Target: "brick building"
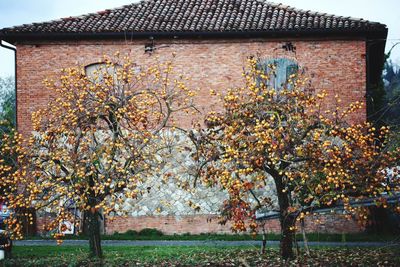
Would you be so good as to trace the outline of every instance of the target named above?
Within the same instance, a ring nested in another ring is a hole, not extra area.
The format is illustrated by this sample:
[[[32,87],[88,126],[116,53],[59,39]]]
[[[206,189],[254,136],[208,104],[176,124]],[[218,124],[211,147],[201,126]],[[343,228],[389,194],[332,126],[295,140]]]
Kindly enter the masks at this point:
[[[241,73],[248,57],[257,56],[265,60],[284,59],[300,65],[311,79],[312,85],[316,90],[325,90],[329,93],[342,95],[343,105],[356,101],[369,102],[374,85],[378,83],[383,62],[387,29],[385,25],[364,20],[302,10],[259,0],[148,0],[114,9],[76,17],[70,17],[43,23],[35,23],[0,30],[0,39],[16,46],[17,102],[17,128],[26,135],[31,131],[31,113],[46,104],[51,96],[41,83],[46,78],[56,77],[62,68],[77,65],[89,65],[100,61],[103,54],[111,55],[118,51],[130,55],[137,63],[151,63],[157,58],[168,61],[175,52],[174,65],[190,78],[189,87],[201,88],[195,102],[205,111],[210,107],[209,89],[217,90],[242,85]],[[190,232],[195,233],[228,231],[228,226],[220,226],[213,220],[208,220],[218,209],[213,206],[205,209],[208,213],[198,214],[184,210],[179,213],[169,211],[160,215],[154,214],[153,207],[138,211],[132,211],[132,216],[127,218],[118,217],[112,222],[106,222],[106,231],[110,233],[117,231],[123,232],[129,229],[158,228],[165,232]],[[346,230],[336,221],[332,231],[358,231],[355,224],[346,224]],[[309,231],[328,231],[331,224],[331,218],[326,218],[324,227],[309,225]],[[354,121],[365,121],[367,110],[354,117]],[[190,125],[191,117],[182,120],[182,126]],[[278,224],[274,222],[270,224],[271,230],[277,230]]]

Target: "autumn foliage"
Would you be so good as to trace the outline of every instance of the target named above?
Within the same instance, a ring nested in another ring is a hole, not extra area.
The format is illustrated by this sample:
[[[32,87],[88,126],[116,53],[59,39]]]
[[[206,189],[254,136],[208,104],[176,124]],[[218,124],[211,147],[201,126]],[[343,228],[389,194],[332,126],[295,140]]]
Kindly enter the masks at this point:
[[[359,123],[352,120],[352,115],[365,108],[360,101],[344,107],[339,96],[312,90],[305,75],[299,72],[289,76],[285,84],[273,86],[277,71],[273,64],[261,69],[257,59],[251,59],[244,75],[244,87],[229,89],[221,98],[219,110],[208,113],[203,124],[199,124],[196,129],[185,131],[193,142],[192,158],[199,163],[198,174],[206,185],[219,187],[227,193],[227,199],[222,204],[222,222],[231,221],[234,231],[258,230],[256,215],[266,210],[278,209],[282,231],[281,254],[284,259],[293,257],[292,244],[297,222],[318,209],[342,205],[348,215],[359,214],[364,219],[363,208],[352,203],[372,198],[375,204],[399,210],[398,204],[387,203],[387,198],[400,192],[400,181],[397,169],[400,151],[388,149],[386,142],[389,130],[386,126],[376,130],[370,123]],[[44,82],[47,88],[54,91],[55,98],[43,109],[33,114],[33,133],[26,141],[16,132],[5,135],[1,143],[0,175],[3,201],[7,202],[12,211],[7,223],[14,238],[20,238],[22,234],[18,212],[31,208],[54,215],[46,230],[54,230],[58,239],[62,237],[61,231],[67,228],[66,220],[79,226],[82,221],[74,210],[87,215],[92,255],[101,256],[100,229],[99,217],[119,211],[125,199],[136,199],[140,191],[139,187],[150,177],[156,175],[160,167],[160,153],[169,146],[163,142],[166,134],[177,129],[174,119],[177,113],[187,113],[194,109],[191,98],[195,93],[185,86],[183,77],[173,71],[171,61],[142,69],[125,57],[116,56],[112,59],[105,57],[98,69],[89,75],[82,67],[65,69],[59,80]],[[274,203],[273,196],[264,195],[270,182],[275,185],[278,203]],[[334,98],[337,106],[326,108],[326,97]]]
[[[139,69],[128,57],[122,57],[117,54],[112,59],[105,57],[100,66],[89,75],[80,67],[64,69],[59,81],[44,81],[47,88],[54,91],[55,98],[43,109],[33,113],[33,134],[24,144],[19,135],[15,135],[11,140],[11,145],[4,141],[2,154],[17,153],[16,167],[10,169],[2,163],[2,187],[8,186],[10,194],[5,194],[6,200],[15,212],[20,207],[33,207],[40,212],[50,213],[53,217],[46,230],[56,230],[55,238],[61,239],[62,235],[59,230],[66,230],[67,226],[66,221],[73,222],[77,228],[82,221],[75,212],[77,210],[89,218],[88,223],[92,255],[101,256],[99,219],[105,215],[118,211],[127,198],[135,199],[139,193],[138,186],[157,171],[159,159],[155,156],[163,149],[163,132],[174,130],[174,114],[181,112],[189,112],[192,107],[191,97],[195,94],[185,86],[183,77],[174,73],[171,62],[163,63]],[[9,222],[16,235],[20,236],[19,221],[11,218]]]
[[[1,191],[0,199],[2,204],[7,204],[12,211],[9,218],[5,219],[4,223],[9,226],[10,236],[13,239],[17,239],[21,238],[23,234],[23,230],[20,216],[20,212],[24,211],[28,208],[32,206],[32,201],[34,201],[34,197],[32,196],[35,192],[36,188],[31,182],[29,174],[28,155],[27,151],[23,145],[23,136],[12,130],[7,133],[4,133],[0,144],[0,150],[1,154],[0,163]],[[27,213],[28,219],[31,224],[33,219],[32,215]]]
[[[276,188],[282,233],[281,248],[282,257],[286,259],[292,257],[292,243],[297,221],[312,213],[314,209],[342,204],[349,215],[361,209],[350,205],[351,201],[376,198],[376,205],[391,206],[385,203],[385,197],[392,196],[400,191],[398,173],[388,180],[387,171],[399,163],[399,150],[389,151],[385,142],[389,129],[385,127],[376,130],[370,123],[354,123],[350,117],[364,107],[359,101],[344,108],[338,95],[330,95],[326,92],[314,92],[310,87],[306,77],[299,72],[288,77],[287,82],[278,88],[273,87],[273,82],[276,76],[276,66],[272,64],[260,69],[258,59],[251,59],[248,70],[244,75],[245,85],[241,88],[229,89],[221,98],[222,111],[211,111],[205,119],[206,129],[199,129],[195,143],[198,151],[199,171],[204,182],[212,186],[220,186],[228,192],[229,198],[224,204],[222,221],[232,220],[234,231],[257,230],[256,215],[264,210],[273,210],[274,206],[270,197],[266,197],[262,194],[271,178]],[[327,97],[333,97],[338,105],[329,109],[325,107]]]

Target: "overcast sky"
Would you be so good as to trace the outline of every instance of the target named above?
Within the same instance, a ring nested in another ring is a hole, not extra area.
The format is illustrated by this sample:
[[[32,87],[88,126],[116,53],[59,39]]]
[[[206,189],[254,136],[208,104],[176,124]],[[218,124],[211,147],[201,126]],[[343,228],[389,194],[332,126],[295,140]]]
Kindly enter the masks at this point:
[[[95,12],[109,8],[113,8],[139,1],[131,0],[0,0],[0,28],[35,22],[41,22],[64,17],[81,15],[86,13]],[[387,44],[387,51],[394,44],[400,41],[400,15],[399,10],[400,4],[400,0],[280,0],[279,2],[302,9],[324,12],[337,15],[357,17],[386,24],[389,29],[389,34]],[[0,76],[14,75],[14,70],[13,53],[0,47]],[[400,45],[393,50],[392,58],[398,63],[400,63]]]

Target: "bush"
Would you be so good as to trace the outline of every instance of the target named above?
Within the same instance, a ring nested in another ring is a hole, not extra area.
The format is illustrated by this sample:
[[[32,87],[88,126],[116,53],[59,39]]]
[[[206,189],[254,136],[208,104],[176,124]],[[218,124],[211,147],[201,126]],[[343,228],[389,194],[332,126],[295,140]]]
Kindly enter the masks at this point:
[[[139,233],[139,235],[152,236],[163,236],[164,234],[160,231],[158,229],[150,228],[144,228],[146,229],[142,229]]]
[[[133,230],[129,230],[124,233],[127,235],[137,236],[139,233],[137,231]]]

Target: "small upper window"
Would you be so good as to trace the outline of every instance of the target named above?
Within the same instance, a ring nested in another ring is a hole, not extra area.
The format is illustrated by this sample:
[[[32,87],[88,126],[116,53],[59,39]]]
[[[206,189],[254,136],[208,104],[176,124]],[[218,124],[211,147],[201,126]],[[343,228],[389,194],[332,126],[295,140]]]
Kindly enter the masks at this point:
[[[115,65],[112,67],[108,67],[106,63],[92,63],[94,64],[87,65],[85,68],[85,75],[93,82],[98,83],[102,81],[106,73],[114,78],[114,81],[116,81],[118,69],[122,69],[120,65]],[[141,72],[141,67],[136,65],[134,65],[132,69],[132,73],[136,75],[140,74]]]
[[[284,88],[286,85],[286,89],[291,87],[287,83],[291,75],[297,73],[299,68],[297,63],[293,60],[285,58],[277,58],[275,59],[261,59],[257,64],[257,68],[264,71],[264,73],[268,74],[270,79],[267,83],[267,85],[274,88],[278,90]],[[272,71],[270,67],[275,66],[275,71]]]
[[[111,68],[107,68],[107,65],[104,63],[96,63],[88,65],[85,68],[85,73],[88,78],[93,82],[100,82],[103,80],[104,76],[105,73],[112,74],[114,70]]]

